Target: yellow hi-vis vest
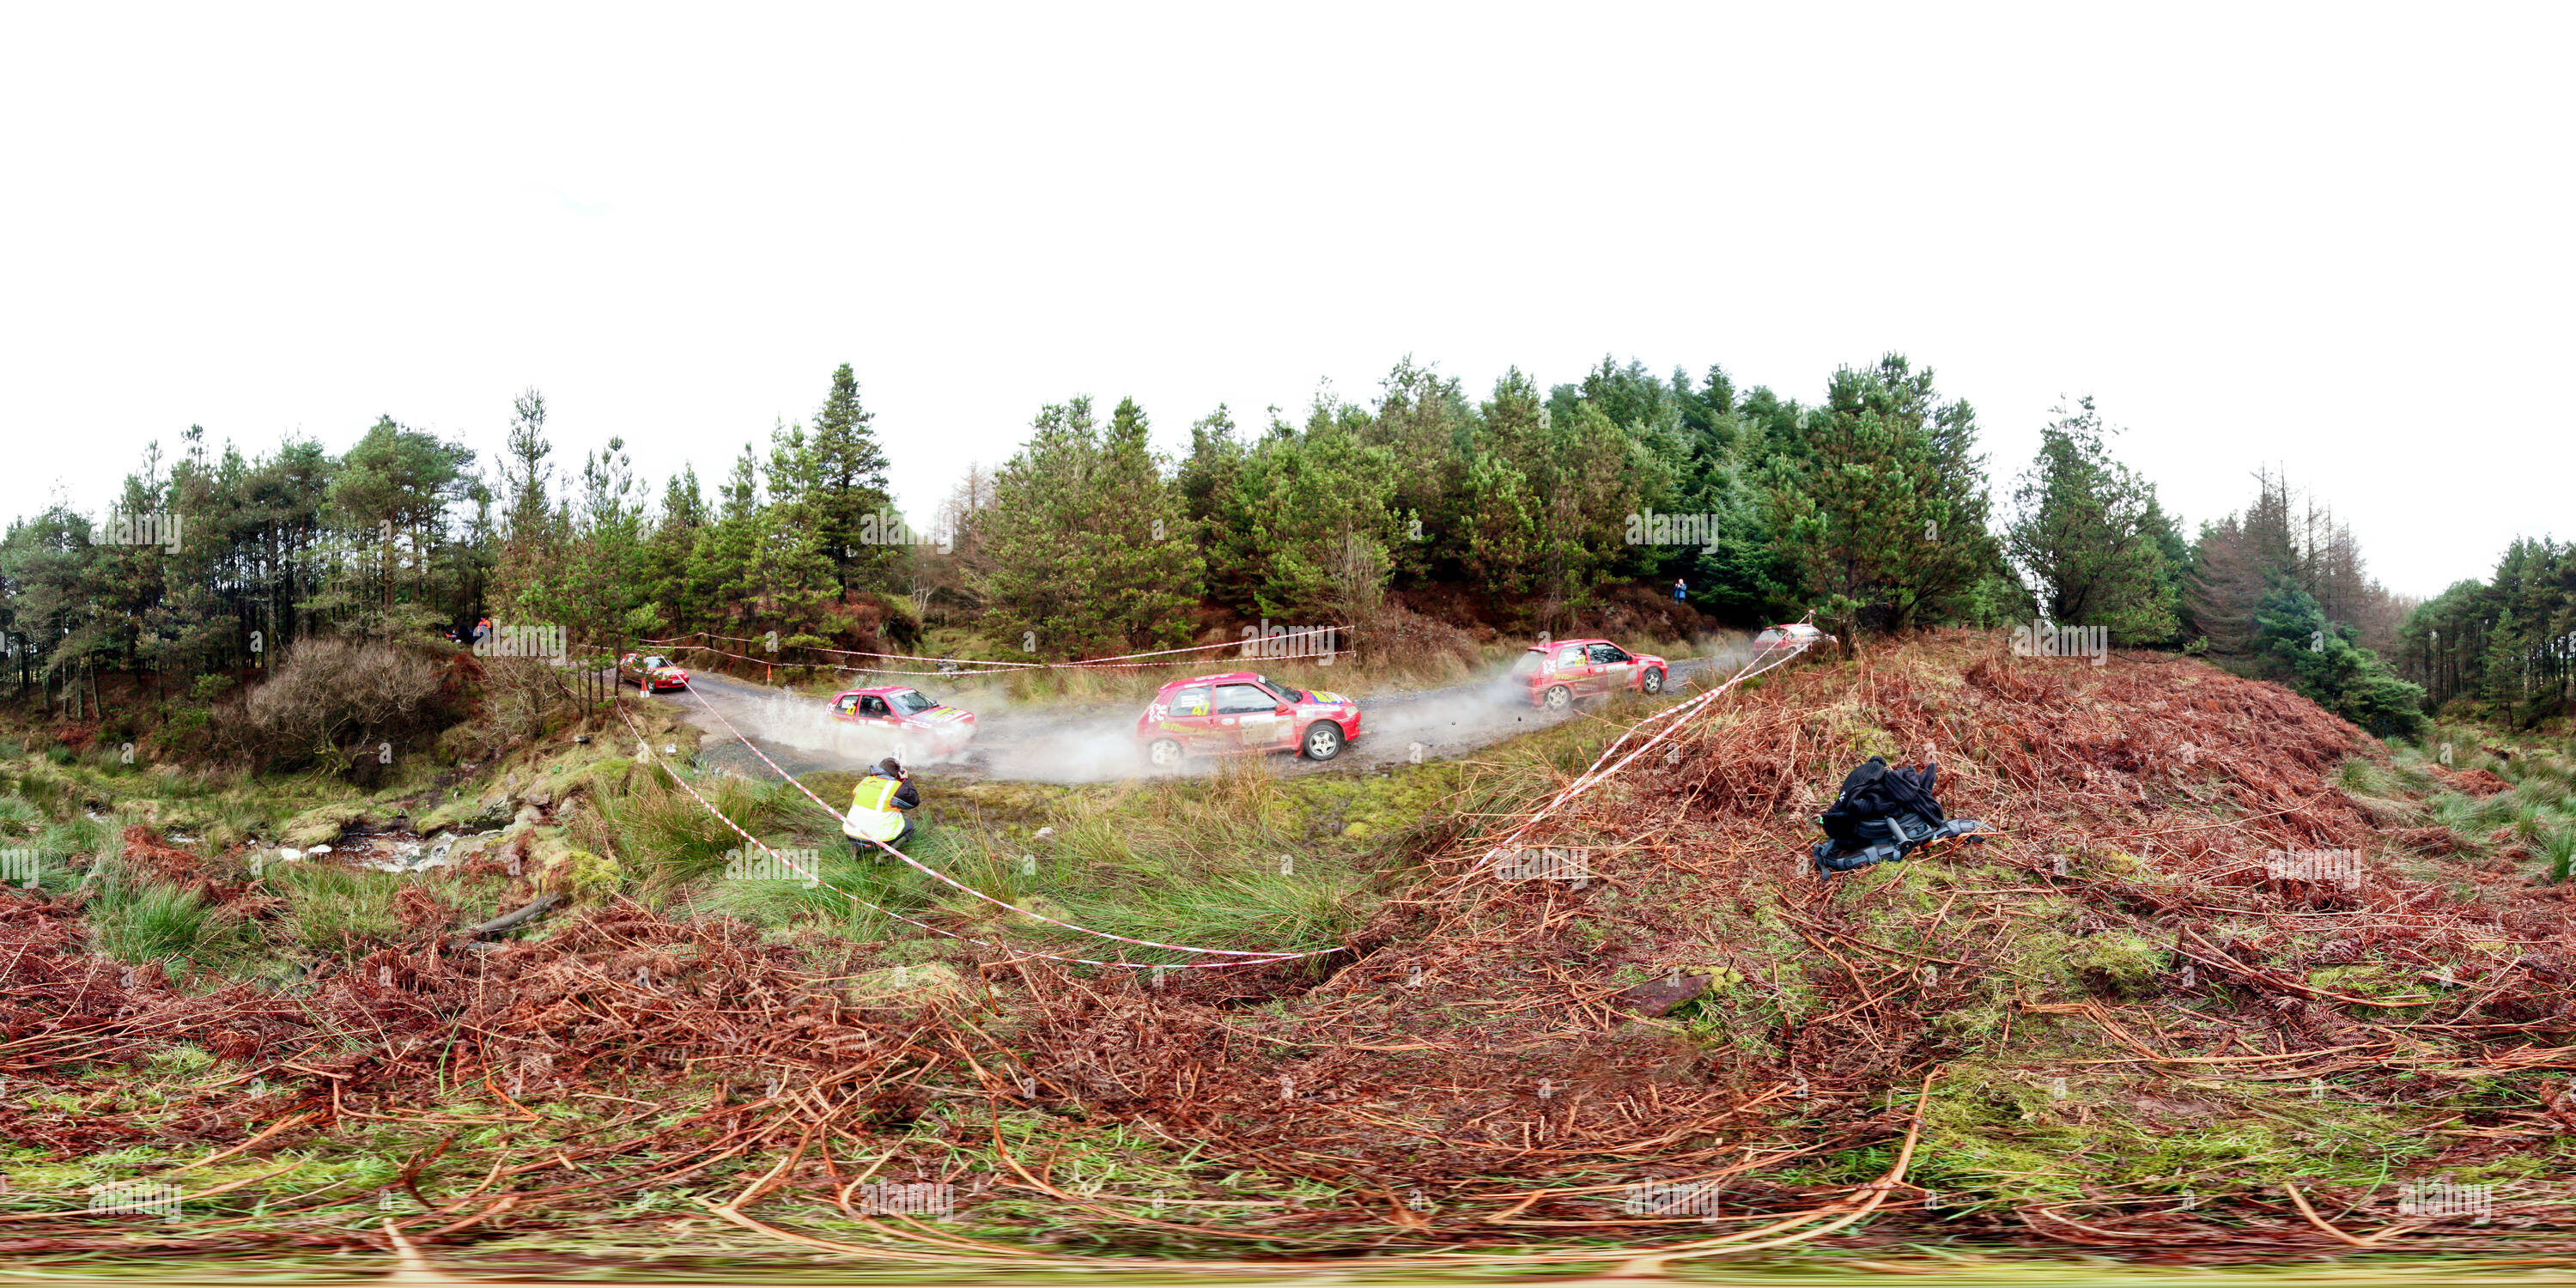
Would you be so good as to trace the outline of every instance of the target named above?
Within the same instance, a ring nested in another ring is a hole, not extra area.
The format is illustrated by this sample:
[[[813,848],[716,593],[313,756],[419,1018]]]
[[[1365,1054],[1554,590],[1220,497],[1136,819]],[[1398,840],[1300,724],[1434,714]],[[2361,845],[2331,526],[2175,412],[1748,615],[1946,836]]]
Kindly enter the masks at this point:
[[[890,842],[900,835],[904,826],[902,811],[892,805],[892,799],[901,786],[898,780],[872,774],[860,780],[853,793],[852,804],[843,826],[844,836],[863,841]]]

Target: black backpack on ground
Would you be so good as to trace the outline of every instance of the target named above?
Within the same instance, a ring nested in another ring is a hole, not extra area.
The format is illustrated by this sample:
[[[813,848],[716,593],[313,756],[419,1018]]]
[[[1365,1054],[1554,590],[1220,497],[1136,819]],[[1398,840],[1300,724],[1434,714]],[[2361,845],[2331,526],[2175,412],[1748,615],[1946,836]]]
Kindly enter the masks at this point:
[[[1883,757],[1874,756],[1847,775],[1835,802],[1818,820],[1828,835],[1810,850],[1820,873],[1847,871],[1877,863],[1899,861],[1918,845],[1971,833],[1983,825],[1976,820],[1944,820],[1944,811],[1934,793],[1938,767],[1930,764],[1919,770],[1889,766]]]

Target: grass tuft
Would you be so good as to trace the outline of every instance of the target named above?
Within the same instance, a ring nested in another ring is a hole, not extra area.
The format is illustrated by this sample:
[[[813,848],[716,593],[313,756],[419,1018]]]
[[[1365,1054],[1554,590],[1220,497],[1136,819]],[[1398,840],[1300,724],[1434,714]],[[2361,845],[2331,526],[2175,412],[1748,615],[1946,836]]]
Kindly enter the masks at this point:
[[[686,792],[672,786],[666,778],[657,777],[639,791],[606,797],[601,806],[620,858],[644,874],[647,887],[659,891],[721,874],[730,853],[747,847],[743,839]],[[691,785],[711,804],[755,834],[764,835],[793,817],[792,806],[813,807],[787,783],[765,786],[728,775],[706,777]]]
[[[291,943],[309,950],[345,956],[360,955],[394,938],[400,932],[395,903],[404,882],[402,874],[357,870],[322,861],[275,863],[266,868],[262,881],[288,902],[282,929]]]
[[[2539,844],[2547,880],[2554,884],[2566,884],[2576,873],[2576,823],[2570,823],[2547,835]]]
[[[239,954],[249,943],[246,926],[225,916],[196,892],[157,881],[137,879],[122,871],[109,871],[84,909],[92,950],[128,964],[188,962],[204,965],[218,964]]]

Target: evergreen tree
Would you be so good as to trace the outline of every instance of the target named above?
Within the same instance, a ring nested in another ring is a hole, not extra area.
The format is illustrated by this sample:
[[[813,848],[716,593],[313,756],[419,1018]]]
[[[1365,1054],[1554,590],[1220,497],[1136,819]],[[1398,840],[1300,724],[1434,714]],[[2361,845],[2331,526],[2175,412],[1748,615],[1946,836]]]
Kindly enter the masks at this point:
[[[654,629],[676,631],[684,629],[682,623],[703,620],[709,607],[692,595],[689,561],[699,534],[709,520],[695,467],[689,465],[667,482],[658,518],[643,555],[650,618]]]
[[[1094,420],[1089,398],[1079,397],[1040,412],[1031,439],[995,477],[993,503],[978,519],[980,554],[976,575],[989,612],[988,623],[1012,648],[1024,645],[1039,655],[1065,657],[1176,643],[1189,636],[1188,607],[1200,590],[1204,566],[1176,493],[1165,485],[1148,444],[1146,418],[1131,400],[1121,402],[1105,435]]]
[[[746,631],[758,613],[749,570],[759,536],[757,528],[759,505],[758,463],[751,446],[746,443],[719,495],[720,501],[715,520],[697,531],[689,560],[689,600],[727,631]]]
[[[862,542],[866,517],[888,511],[886,459],[872,429],[873,415],[862,406],[853,368],[845,362],[833,372],[830,391],[816,416],[804,474],[806,482],[806,519],[833,563],[836,589],[840,594],[890,587],[890,571],[902,552],[894,545]]]
[[[2331,621],[2314,598],[2285,579],[2264,595],[2257,607],[2257,633],[2269,673],[2286,676],[2298,691],[2378,737],[2413,736],[2421,731],[2423,689],[2392,674],[2376,654],[2355,644],[2353,628]]]
[[[1981,457],[1974,454],[1974,417],[1966,403],[1939,401],[1930,371],[1915,372],[1902,356],[1889,355],[1873,368],[1838,372],[1822,413],[1797,422],[1798,450],[1779,452],[1769,463],[1773,541],[1776,555],[1797,573],[1821,618],[1851,627],[1897,630],[1958,615],[1968,608],[1973,589],[2001,567],[2000,553],[1986,526],[1988,507]]]
[[[521,590],[539,582],[558,555],[559,535],[556,510],[548,495],[551,445],[543,433],[548,410],[540,392],[531,386],[516,399],[501,467],[503,486],[510,499],[504,513],[503,548],[496,575],[501,597],[513,611],[525,611],[516,601]]]
[[[2039,453],[2016,491],[2017,513],[2006,534],[2005,549],[2037,596],[2042,614],[2059,623],[2107,627],[2112,638],[2132,645],[2170,640],[2179,623],[2164,541],[2171,530],[2156,507],[2154,488],[2111,457],[2103,421],[2089,396],[2071,416],[2061,407],[2056,420],[2043,428]]]

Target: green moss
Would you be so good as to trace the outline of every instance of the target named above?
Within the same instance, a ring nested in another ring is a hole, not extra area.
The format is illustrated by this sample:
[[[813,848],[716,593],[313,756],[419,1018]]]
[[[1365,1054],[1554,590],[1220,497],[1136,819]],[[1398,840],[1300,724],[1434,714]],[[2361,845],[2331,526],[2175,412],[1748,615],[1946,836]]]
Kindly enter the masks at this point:
[[[278,834],[281,845],[298,848],[336,843],[349,828],[365,817],[365,808],[360,804],[343,803],[319,806],[294,816],[281,827]]]
[[[2387,1002],[2393,1008],[2415,1005],[2429,1005],[2437,989],[2419,980],[2408,970],[2388,963],[2371,962],[2327,967],[2312,971],[2307,979],[2311,987],[2324,991]],[[2375,1012],[2378,1008],[2347,1006],[2348,1011]]]
[[[2068,963],[2085,987],[2100,995],[2124,999],[2144,998],[2159,993],[2169,952],[2165,947],[2132,932],[2115,931],[2098,934],[2081,941],[2081,946],[2068,954]]]
[[[614,860],[570,844],[562,828],[544,827],[535,831],[531,851],[537,862],[537,883],[545,890],[566,895],[577,904],[594,905],[614,896],[626,880],[626,870]]]

